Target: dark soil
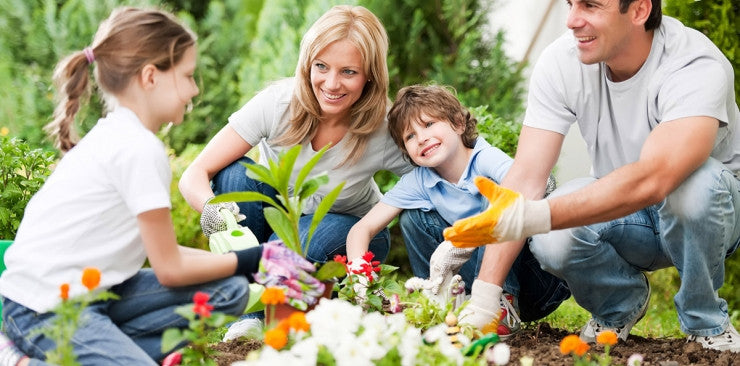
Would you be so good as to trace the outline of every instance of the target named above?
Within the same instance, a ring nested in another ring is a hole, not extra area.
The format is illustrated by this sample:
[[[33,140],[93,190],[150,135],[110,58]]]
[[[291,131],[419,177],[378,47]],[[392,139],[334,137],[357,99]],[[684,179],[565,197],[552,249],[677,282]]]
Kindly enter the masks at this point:
[[[698,343],[687,343],[685,339],[669,339],[647,338],[631,335],[626,342],[621,342],[610,350],[611,365],[625,365],[628,358],[633,354],[638,353],[644,356],[643,366],[655,365],[660,366],[696,365],[719,366],[740,366],[740,354],[727,351],[721,352],[703,349]],[[534,358],[534,365],[573,365],[573,359],[569,356],[562,355],[559,351],[559,343],[569,332],[561,329],[551,328],[548,323],[540,323],[522,330],[505,342],[511,347],[511,361],[508,365],[519,365],[519,359],[523,356],[528,356]],[[219,366],[226,366],[235,361],[243,360],[249,352],[259,348],[262,342],[251,340],[236,340],[229,342],[220,343],[215,347],[222,354],[216,359]],[[603,348],[599,346],[593,346],[589,353],[599,355],[603,354]]]

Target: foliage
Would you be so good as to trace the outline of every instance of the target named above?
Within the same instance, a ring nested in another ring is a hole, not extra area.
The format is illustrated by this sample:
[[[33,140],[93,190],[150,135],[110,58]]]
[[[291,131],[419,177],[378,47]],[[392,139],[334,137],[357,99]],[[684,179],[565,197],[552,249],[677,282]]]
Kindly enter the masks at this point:
[[[57,365],[79,365],[73,350],[72,338],[79,325],[85,321],[81,316],[86,307],[93,302],[118,299],[117,295],[108,291],[94,291],[99,285],[101,274],[97,268],[89,267],[83,269],[81,281],[89,292],[73,297],[69,299],[70,284],[66,283],[60,286],[60,293],[61,303],[51,311],[56,315],[51,318],[49,325],[37,331],[53,341],[56,347],[45,354],[47,363]]]
[[[374,12],[382,21],[391,40],[388,60],[392,95],[403,86],[432,81],[454,87],[458,92],[459,97],[464,105],[488,105],[492,113],[507,119],[517,118],[522,111],[522,99],[523,95],[522,76],[513,61],[503,52],[504,34],[500,31],[493,37],[488,37],[488,14],[493,2],[474,0],[414,0],[400,1],[391,6],[385,0],[364,0],[359,3]]]
[[[729,60],[734,70],[734,83],[736,103],[740,104],[740,2],[733,0],[718,0],[714,1],[700,0],[693,1],[677,0],[666,0],[664,7],[665,14],[673,16],[679,19],[686,25],[700,31],[713,41]],[[740,317],[740,296],[736,296],[740,291],[740,255],[736,254],[726,260],[725,267],[726,276],[724,286],[720,289],[719,294],[728,301],[729,309],[733,309],[735,318]]]
[[[521,124],[498,116],[490,112],[488,106],[479,106],[470,109],[471,114],[476,117],[478,122],[477,126],[479,134],[482,137],[492,145],[500,149],[512,157],[515,155],[518,142],[518,138],[521,128]]]
[[[31,149],[29,145],[18,138],[10,138],[6,136],[0,136],[0,182],[3,188],[0,194],[0,238],[7,239],[14,239],[26,206],[31,197],[38,191],[51,171],[51,167],[55,160],[53,153],[39,149]]]
[[[171,328],[166,329],[162,337],[162,352],[169,352],[184,344],[188,345],[181,350],[182,360],[182,365],[216,365],[213,357],[216,351],[211,347],[208,335],[211,331],[223,327],[235,318],[219,312],[211,312],[213,306],[207,303],[211,295],[198,291],[193,295],[193,304],[183,305],[176,308],[175,312],[188,320],[189,324],[187,329]]]
[[[204,145],[190,144],[177,156],[172,148],[169,150],[170,160],[170,166],[172,171],[171,194],[171,202],[172,206],[171,213],[173,223],[175,230],[177,242],[185,246],[193,247],[208,250],[208,240],[203,234],[199,223],[200,213],[192,208],[187,202],[179,191],[177,185],[184,171],[202,149]]]
[[[315,176],[307,178],[311,171],[329,147],[328,145],[319,150],[300,170],[291,186],[291,177],[294,165],[301,151],[302,145],[297,145],[292,148],[281,152],[276,161],[269,160],[269,168],[258,164],[244,164],[247,169],[247,175],[251,178],[267,184],[277,191],[277,202],[270,197],[257,192],[236,192],[221,194],[215,197],[211,202],[215,203],[233,201],[240,202],[244,201],[248,202],[259,201],[272,205],[263,209],[265,218],[272,229],[288,248],[305,257],[314,232],[319,223],[328,212],[338,196],[345,182],[339,184],[324,196],[315,211],[304,244],[300,240],[299,223],[307,199],[313,195],[321,186],[329,182],[327,173],[323,172]]]
[[[338,285],[338,298],[355,303],[363,307],[364,311],[371,311],[384,312],[385,310],[383,303],[384,298],[399,299],[399,295],[403,294],[404,288],[390,275],[398,268],[393,266],[385,264],[381,264],[377,261],[372,261],[372,253],[368,252],[370,259],[366,261],[369,263],[368,269],[374,273],[368,277],[367,270],[346,268],[347,274]],[[347,258],[343,256],[339,256],[335,260],[346,264]],[[361,303],[357,303],[360,298],[364,299]]]

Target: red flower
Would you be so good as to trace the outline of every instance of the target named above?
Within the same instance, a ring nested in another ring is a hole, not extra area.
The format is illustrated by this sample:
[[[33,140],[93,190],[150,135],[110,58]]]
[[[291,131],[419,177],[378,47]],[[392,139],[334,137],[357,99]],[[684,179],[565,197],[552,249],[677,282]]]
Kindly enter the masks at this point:
[[[336,255],[335,255],[333,260],[336,262],[341,262],[339,263],[347,264],[347,257],[343,255],[338,254]]]
[[[210,297],[210,295],[204,292],[198,291],[193,297],[194,304],[193,307],[193,312],[203,317],[207,318],[211,316],[211,311],[214,307],[207,303]]]

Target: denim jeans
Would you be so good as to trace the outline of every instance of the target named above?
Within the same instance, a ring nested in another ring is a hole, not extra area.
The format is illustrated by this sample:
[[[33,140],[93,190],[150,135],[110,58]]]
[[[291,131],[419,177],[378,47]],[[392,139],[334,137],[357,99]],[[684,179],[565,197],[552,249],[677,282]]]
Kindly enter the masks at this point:
[[[193,303],[193,296],[198,290],[210,294],[209,304],[214,306],[213,310],[234,316],[242,315],[248,299],[248,282],[244,276],[235,276],[199,285],[175,288],[171,288],[160,285],[151,269],[142,269],[135,276],[111,289],[121,299],[92,303],[82,312],[78,328],[72,340],[74,351],[79,363],[83,365],[157,365],[166,355],[161,348],[162,333],[169,328],[188,328],[188,320],[175,313],[176,307]],[[40,314],[8,299],[3,299],[3,315],[6,334],[25,353],[33,359],[32,364],[43,365],[44,353],[55,348],[54,342],[39,331],[51,325],[55,314],[50,312]]]
[[[721,333],[729,324],[727,301],[718,297],[717,292],[724,282],[724,260],[737,249],[740,232],[740,183],[730,170],[715,159],[709,159],[661,202],[624,217],[607,222],[535,235],[530,246],[532,252],[546,270],[566,280],[578,304],[591,313],[597,322],[608,327],[620,327],[637,317],[649,291],[642,272],[673,266],[677,267],[681,280],[681,285],[674,298],[682,332],[699,336],[713,336]],[[594,178],[583,178],[568,183],[555,191],[552,196],[563,195],[593,182]]]
[[[561,303],[569,297],[570,293],[564,281],[541,269],[539,265],[526,244],[512,266],[503,287],[504,291],[515,296],[520,318],[524,321],[531,321],[539,319],[554,311]],[[437,211],[425,212],[419,209],[402,211],[399,220],[409,259],[414,276],[422,278],[429,278],[430,258],[437,247],[443,240],[443,230],[450,226]],[[477,276],[480,268],[483,255],[484,247],[479,247],[474,252],[471,258],[461,268],[459,273],[466,285],[466,291],[470,293],[472,283]],[[499,304],[490,304],[495,307]]]
[[[352,215],[333,213],[328,213],[315,229],[306,257],[311,262],[323,263],[333,259],[336,254],[346,255],[346,238],[350,229],[360,218]],[[254,160],[244,157],[223,168],[212,180],[212,187],[216,195],[231,192],[252,191],[261,193],[274,199],[278,193],[271,187],[261,182],[249,178],[246,174],[246,167],[241,163],[254,164]],[[270,240],[278,239],[266,221],[262,210],[267,204],[260,202],[237,202],[241,213],[246,215],[246,219],[238,223],[250,229],[261,243]],[[383,262],[387,256],[390,248],[390,235],[388,229],[384,229],[373,238],[369,245],[369,249],[375,255],[375,259]],[[305,248],[309,228],[314,214],[301,216],[299,223],[300,238]]]

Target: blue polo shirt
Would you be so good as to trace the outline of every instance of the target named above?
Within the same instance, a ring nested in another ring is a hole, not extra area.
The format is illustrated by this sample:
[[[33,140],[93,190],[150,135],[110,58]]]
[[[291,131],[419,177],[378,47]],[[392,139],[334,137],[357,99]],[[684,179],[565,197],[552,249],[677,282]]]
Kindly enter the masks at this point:
[[[391,206],[403,209],[420,209],[424,211],[436,210],[448,223],[453,223],[457,220],[482,212],[488,207],[488,200],[481,195],[472,179],[477,176],[484,176],[500,183],[513,163],[513,159],[499,149],[491,145],[480,136],[476,142],[467,167],[463,173],[459,182],[455,183],[448,182],[439,176],[435,170],[425,167],[417,167],[410,172],[402,176],[397,184],[382,197],[382,202]]]

